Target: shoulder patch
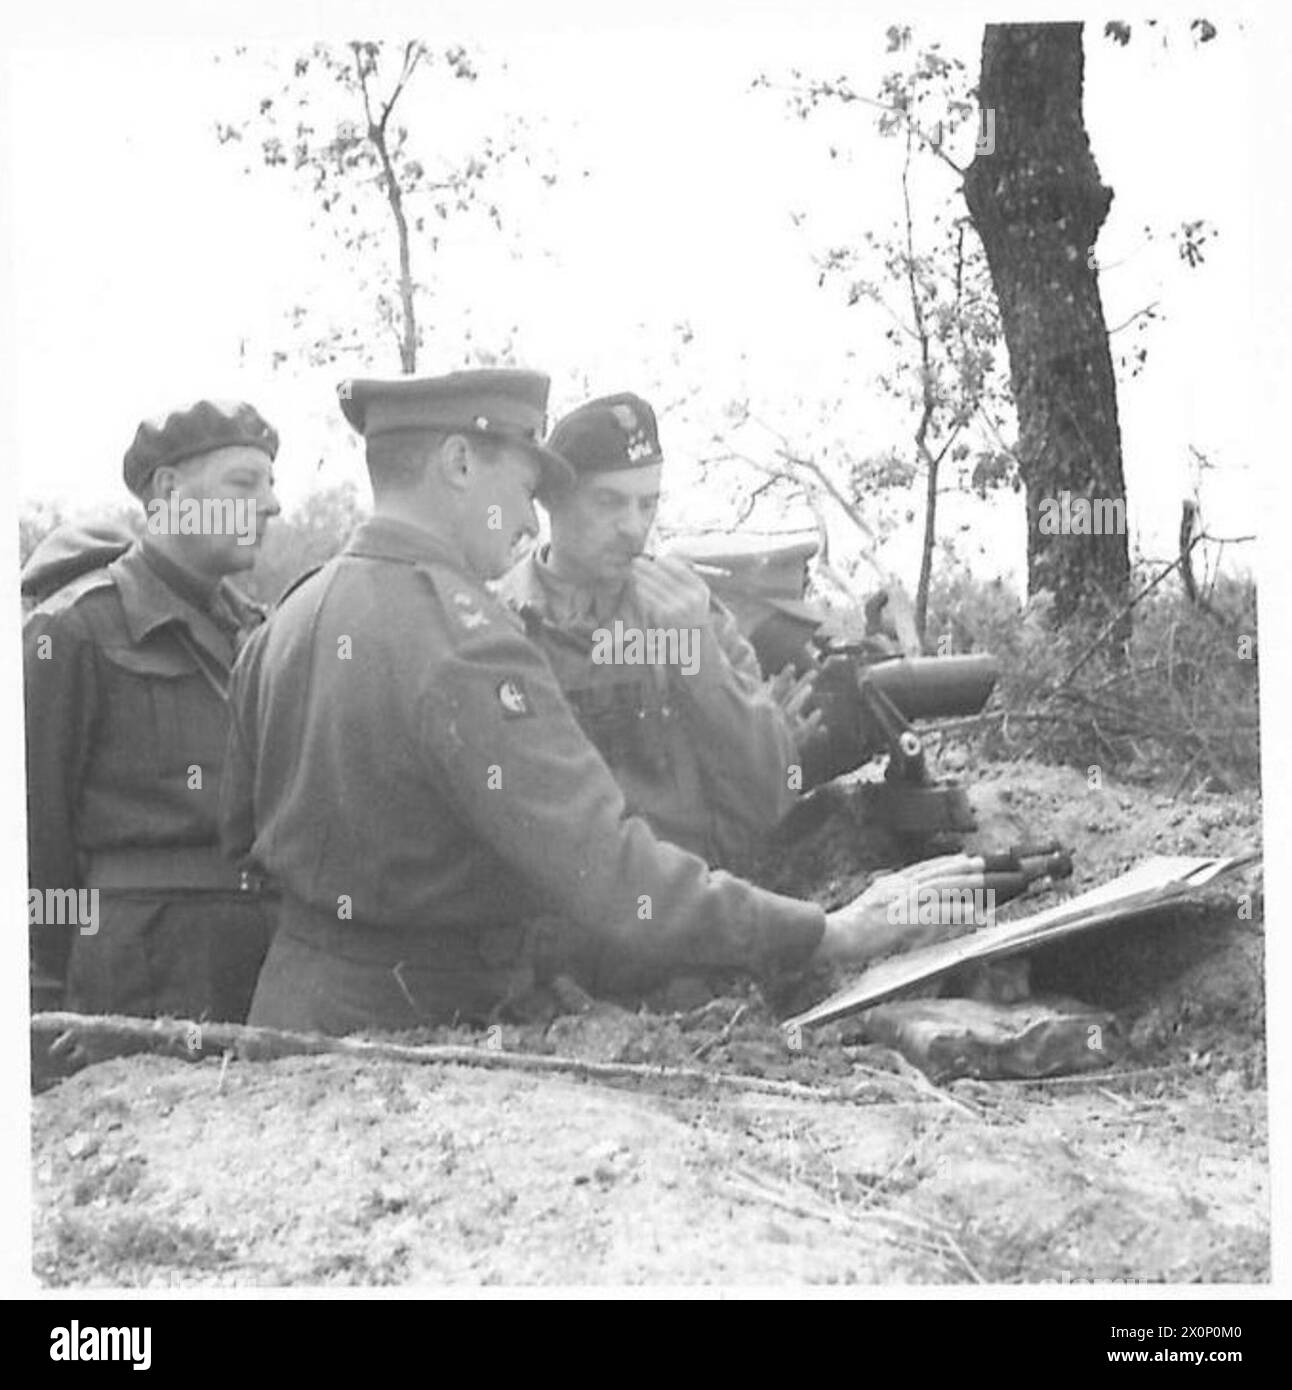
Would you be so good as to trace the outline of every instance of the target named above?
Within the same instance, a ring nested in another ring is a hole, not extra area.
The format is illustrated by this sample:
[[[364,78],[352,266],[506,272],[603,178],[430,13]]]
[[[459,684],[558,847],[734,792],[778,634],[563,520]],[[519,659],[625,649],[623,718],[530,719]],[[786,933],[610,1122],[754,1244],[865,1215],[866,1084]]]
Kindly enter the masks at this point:
[[[496,695],[504,719],[515,719],[533,717],[534,711],[523,678],[519,676],[511,676],[499,682],[496,688]]]

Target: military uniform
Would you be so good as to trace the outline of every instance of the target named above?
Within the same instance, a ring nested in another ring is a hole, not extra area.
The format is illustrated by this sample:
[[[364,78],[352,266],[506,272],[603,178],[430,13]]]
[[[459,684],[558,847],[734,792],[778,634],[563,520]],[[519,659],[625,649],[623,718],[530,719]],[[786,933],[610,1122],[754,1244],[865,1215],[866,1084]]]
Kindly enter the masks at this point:
[[[29,885],[36,890],[98,889],[98,922],[31,926],[33,1007],[236,1020],[244,1018],[274,922],[257,884],[239,874],[220,853],[216,823],[217,793],[228,735],[225,690],[238,645],[264,614],[226,582],[208,592],[148,544],[96,537],[82,573],[59,537],[28,563],[23,588],[40,599],[24,624]]]
[[[550,549],[524,559],[501,581],[500,593],[525,620],[529,634],[545,653],[586,734],[601,752],[622,787],[630,813],[642,815],[658,834],[716,865],[741,868],[796,800],[789,769],[798,762],[791,727],[766,689],[756,655],[729,610],[712,595],[692,667],[656,660],[643,665],[606,661],[597,633],[661,631],[630,576],[613,592],[596,591],[558,576],[547,562]],[[559,420],[547,445],[566,459],[579,480],[663,464],[655,411],[637,395],[622,393],[590,401]]]
[[[361,526],[343,552],[291,594],[249,643],[233,675],[233,725],[220,815],[227,848],[266,869],[284,890],[281,924],[252,1003],[252,1023],[336,1033],[495,1017],[533,982],[533,948],[525,923],[550,912],[600,942],[607,974],[626,958],[668,969],[734,966],[755,970],[800,964],[823,936],[824,915],[818,907],[756,889],[655,838],[644,821],[630,815],[615,780],[575,719],[549,666],[512,613],[486,590],[455,543],[400,520],[379,516]],[[473,402],[487,391],[523,389],[540,422],[547,380],[530,374],[485,372],[424,383],[427,425],[489,421]],[[359,428],[375,429],[371,415],[356,411]]]
[[[553,574],[538,551],[517,565],[502,581],[499,594],[523,617],[529,635],[545,654],[582,728],[615,774],[630,812],[645,818],[657,834],[715,865],[739,867],[794,803],[787,770],[797,762],[793,737],[782,713],[769,696],[756,658],[730,611],[713,598],[694,673],[661,662],[632,666],[594,661],[598,630],[645,630],[655,626],[629,581],[612,606],[595,613],[582,593]]]

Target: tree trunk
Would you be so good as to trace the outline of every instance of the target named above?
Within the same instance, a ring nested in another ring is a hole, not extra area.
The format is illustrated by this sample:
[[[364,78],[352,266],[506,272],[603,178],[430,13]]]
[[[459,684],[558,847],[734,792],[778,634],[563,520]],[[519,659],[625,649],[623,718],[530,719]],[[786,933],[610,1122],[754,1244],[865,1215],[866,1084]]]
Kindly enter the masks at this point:
[[[403,207],[402,192],[387,148],[384,124],[370,127],[369,136],[376,148],[384,173],[386,194],[397,232],[399,271],[398,285],[402,311],[402,325],[399,343],[402,375],[412,375],[416,372],[418,339],[408,226]]]
[[[915,621],[921,644],[920,651],[927,651],[927,616],[936,533],[937,490],[940,460],[924,448],[927,472],[926,489],[925,521],[915,608]]]
[[[1112,204],[1112,190],[1102,185],[1084,126],[1082,24],[986,25],[978,100],[984,112],[994,112],[994,141],[982,141],[964,180],[965,198],[988,259],[1001,314],[1019,423],[1019,469],[1026,488],[1029,592],[1052,591],[1057,622],[1078,617],[1105,619],[1125,604],[1131,570],[1125,528],[1125,489],[1113,367],[1091,248]],[[1079,502],[1092,505],[1094,534],[1082,534]],[[1041,524],[1053,525],[1057,517],[1062,534],[1048,534]],[[1129,625],[1123,623],[1117,633],[1124,644]]]

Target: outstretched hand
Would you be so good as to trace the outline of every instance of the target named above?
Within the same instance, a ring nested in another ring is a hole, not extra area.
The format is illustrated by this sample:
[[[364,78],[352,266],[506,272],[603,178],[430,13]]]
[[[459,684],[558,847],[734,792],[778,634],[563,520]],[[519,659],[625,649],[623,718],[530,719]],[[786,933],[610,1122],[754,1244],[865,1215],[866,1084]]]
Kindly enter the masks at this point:
[[[962,891],[971,880],[963,854],[934,859],[878,878],[848,904],[827,913],[827,927],[817,954],[823,959],[842,964],[855,964],[869,961],[899,950],[910,950],[960,936],[978,925],[973,897]],[[898,904],[916,894],[920,895],[920,911],[898,910]],[[936,911],[926,911],[927,894],[944,889],[958,890],[939,895]]]

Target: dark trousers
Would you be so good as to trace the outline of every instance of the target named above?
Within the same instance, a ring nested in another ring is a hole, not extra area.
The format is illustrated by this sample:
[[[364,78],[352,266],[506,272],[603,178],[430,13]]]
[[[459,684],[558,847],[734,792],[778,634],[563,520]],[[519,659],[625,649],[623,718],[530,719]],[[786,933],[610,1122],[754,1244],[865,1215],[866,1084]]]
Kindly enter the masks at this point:
[[[117,1013],[146,1017],[166,1015],[184,1019],[245,1022],[256,983],[274,932],[276,912],[273,899],[234,891],[101,891],[98,930],[92,935],[78,933],[73,937],[67,984],[67,1008],[84,1013]]]
[[[511,1005],[523,1007],[533,994],[535,975],[526,950],[525,934],[520,928],[442,931],[430,926],[395,931],[339,920],[285,895],[279,931],[271,947],[255,992],[248,1021],[255,1026],[338,1035],[367,1030],[398,1031],[448,1024],[483,1024],[508,1016]]]

